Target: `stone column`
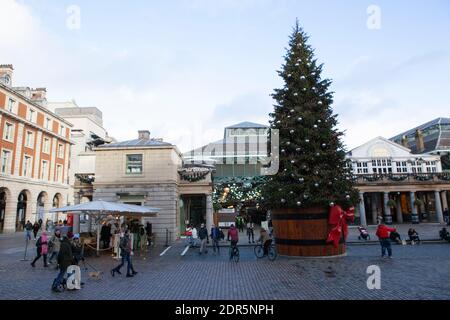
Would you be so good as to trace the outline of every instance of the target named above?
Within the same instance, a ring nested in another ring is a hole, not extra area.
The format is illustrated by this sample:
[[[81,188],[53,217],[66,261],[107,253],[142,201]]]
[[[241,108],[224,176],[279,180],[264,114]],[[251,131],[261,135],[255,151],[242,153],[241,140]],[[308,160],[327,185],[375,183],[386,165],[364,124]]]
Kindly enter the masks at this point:
[[[384,205],[385,215],[384,220],[386,224],[392,224],[392,219],[391,212],[390,208],[388,204],[389,198],[389,194],[388,192],[384,192],[384,202],[383,200]]]
[[[364,193],[360,191],[359,196],[360,201],[359,204],[360,220],[360,224],[363,226],[367,227],[366,214],[365,210],[364,197]]]
[[[401,204],[401,199],[400,195],[397,196],[396,205],[397,221],[397,223],[403,223],[402,211]]]
[[[447,209],[448,209],[447,195],[447,191],[442,191],[441,194],[442,201],[442,205],[444,210]]]
[[[415,199],[415,194],[412,190],[410,193],[410,204],[412,212],[411,213],[412,223],[415,224],[419,223],[418,215],[416,207],[414,203]]]
[[[208,232],[211,230],[211,227],[213,223],[213,209],[212,198],[211,194],[207,194],[206,197],[206,225]]]
[[[377,221],[377,206],[378,194],[376,193],[372,193],[371,196],[371,202],[372,220],[375,225]]]
[[[435,197],[435,201],[436,213],[438,220],[439,223],[444,223],[443,213],[441,204],[440,193],[439,191],[435,190],[434,193]]]
[[[16,224],[17,204],[17,200],[18,194],[11,194],[7,193],[6,203],[5,208],[5,215],[3,232],[8,233],[13,233],[16,231],[16,227],[15,222]]]

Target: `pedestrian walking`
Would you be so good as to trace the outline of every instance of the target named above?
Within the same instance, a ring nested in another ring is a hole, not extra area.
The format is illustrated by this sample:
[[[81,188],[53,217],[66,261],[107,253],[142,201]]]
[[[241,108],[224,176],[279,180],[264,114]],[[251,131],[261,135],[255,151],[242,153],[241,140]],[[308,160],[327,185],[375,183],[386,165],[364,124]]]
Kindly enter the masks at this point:
[[[56,230],[54,234],[51,238],[49,244],[49,246],[51,250],[51,254],[49,259],[49,263],[51,264],[53,260],[54,257],[58,257],[59,252],[60,250],[61,238],[61,234],[60,230]]]
[[[239,240],[239,233],[237,228],[232,224],[231,225],[229,231],[228,229],[227,241],[230,241],[231,239],[230,252],[230,261],[233,257],[232,252],[233,254],[233,248],[236,247]]]
[[[205,255],[207,252],[206,246],[209,241],[208,231],[207,230],[204,223],[202,223],[200,228],[198,232],[198,236],[200,240],[200,248],[199,252],[200,256],[204,251]]]
[[[219,242],[221,237],[221,233],[220,229],[213,224],[212,224],[210,237],[211,237],[213,248],[214,254],[216,253],[216,249],[217,249],[217,253],[220,254]]]
[[[42,230],[42,227],[43,221],[40,217],[38,221],[39,227],[39,229]]]
[[[381,257],[384,258],[387,250],[389,258],[392,258],[392,250],[390,236],[389,232],[394,232],[397,230],[394,228],[390,228],[385,225],[381,220],[380,224],[377,229],[376,234],[379,239],[381,247],[381,251],[382,253]]]
[[[41,235],[38,239],[36,243],[37,255],[33,261],[32,260],[31,266],[34,267],[36,262],[39,258],[43,257],[44,265],[44,267],[48,267],[47,261],[48,247],[48,239],[47,235],[45,231],[43,231]]]
[[[243,232],[244,230],[244,222],[243,217],[239,216],[238,219],[239,223],[238,228],[240,232]]]
[[[114,278],[116,272],[119,274],[121,274],[120,270],[123,265],[127,262],[127,273],[126,277],[132,277],[138,273],[135,271],[133,266],[131,257],[132,253],[132,245],[130,237],[130,231],[131,230],[127,229],[123,237],[120,241],[120,247],[121,251],[120,256],[121,254],[122,259],[121,263],[116,267],[111,270],[111,274]]]
[[[253,222],[249,221],[247,224],[247,233],[249,245],[251,243],[255,243],[254,238],[254,226]]]
[[[193,244],[192,247],[193,247],[197,246],[198,242],[198,233],[197,228],[193,226],[192,229],[192,240]]]
[[[38,221],[37,223],[36,221],[33,225],[33,231],[34,239],[36,242],[38,232],[40,228]]]
[[[72,250],[71,248],[71,244],[67,236],[65,234],[60,242],[60,248],[57,259],[58,264],[59,268],[59,272],[57,276],[54,280],[52,286],[52,290],[55,292],[61,292],[60,286],[62,285],[68,267],[72,264],[73,256]]]
[[[26,238],[27,240],[31,240],[31,234],[33,230],[33,225],[28,219],[26,225],[25,223]]]

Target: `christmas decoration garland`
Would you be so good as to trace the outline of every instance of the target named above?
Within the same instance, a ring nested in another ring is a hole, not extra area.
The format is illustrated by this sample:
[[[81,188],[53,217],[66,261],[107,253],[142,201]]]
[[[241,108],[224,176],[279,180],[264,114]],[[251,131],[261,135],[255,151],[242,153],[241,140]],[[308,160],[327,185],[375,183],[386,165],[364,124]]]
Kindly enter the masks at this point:
[[[210,172],[210,170],[201,169],[197,169],[193,168],[189,169],[185,168],[187,169],[183,169],[179,170],[180,177],[184,180],[191,182],[196,182],[204,179]]]

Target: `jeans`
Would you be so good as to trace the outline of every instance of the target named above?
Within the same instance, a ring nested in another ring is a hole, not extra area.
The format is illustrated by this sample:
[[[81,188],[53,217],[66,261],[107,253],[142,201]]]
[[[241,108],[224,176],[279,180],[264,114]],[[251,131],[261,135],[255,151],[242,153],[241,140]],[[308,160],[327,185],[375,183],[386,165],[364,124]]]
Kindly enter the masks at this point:
[[[120,265],[119,265],[115,268],[113,270],[120,272],[121,267],[124,265],[125,261],[127,261],[127,275],[130,275],[135,272],[133,267],[131,259],[131,255],[127,253],[122,257],[122,260]]]
[[[49,259],[50,264],[51,262],[55,256],[57,257],[59,252],[57,251],[52,251],[52,253]]]
[[[219,239],[212,239],[212,243],[214,252],[216,252],[216,248],[217,248],[217,252],[220,253],[219,244]]]
[[[254,242],[254,230],[252,228],[248,228],[247,231],[248,238],[249,244],[251,241]]]
[[[199,252],[200,254],[204,252],[207,253],[206,247],[207,241],[206,237],[205,239],[201,239],[200,250]]]
[[[26,240],[31,240],[31,230],[26,230]]]
[[[60,268],[59,274],[57,276],[53,283],[52,288],[53,289],[55,289],[59,287],[62,283],[67,270],[67,266],[66,268]]]
[[[392,253],[391,242],[389,238],[385,238],[387,239],[380,239],[381,249],[382,253],[382,257],[384,257],[387,249],[387,251],[390,258],[392,255]]]

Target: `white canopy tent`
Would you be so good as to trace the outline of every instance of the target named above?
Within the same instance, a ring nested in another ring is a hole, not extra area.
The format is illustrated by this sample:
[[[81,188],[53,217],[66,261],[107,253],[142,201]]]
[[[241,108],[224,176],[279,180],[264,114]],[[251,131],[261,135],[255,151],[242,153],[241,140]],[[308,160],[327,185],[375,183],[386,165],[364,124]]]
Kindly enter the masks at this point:
[[[98,200],[75,205],[52,209],[50,212],[61,212],[75,214],[89,214],[89,216],[94,218],[97,225],[97,245],[96,250],[98,256],[100,248],[100,222],[106,217],[110,215],[129,216],[156,217],[158,212],[162,209],[157,208],[112,202],[109,202]]]

